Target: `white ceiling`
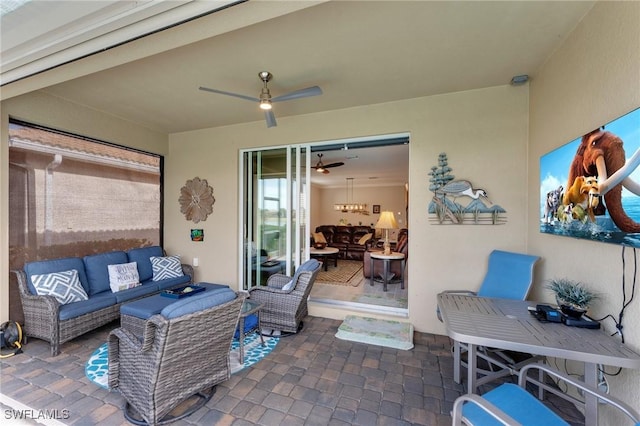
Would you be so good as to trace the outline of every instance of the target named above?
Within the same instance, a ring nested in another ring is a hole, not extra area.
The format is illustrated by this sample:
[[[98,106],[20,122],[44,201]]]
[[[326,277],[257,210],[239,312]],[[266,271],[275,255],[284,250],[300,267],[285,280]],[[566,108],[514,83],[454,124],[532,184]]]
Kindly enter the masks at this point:
[[[167,42],[158,43],[160,33],[96,55],[90,59],[107,64],[87,68],[87,60],[3,86],[3,92],[18,95],[30,87],[142,125],[158,131],[169,133],[264,120],[258,106],[246,100],[199,91],[200,85],[255,97],[259,96],[262,84],[258,77],[258,71],[267,70],[275,75],[269,86],[273,96],[315,85],[322,87],[323,95],[273,104],[279,127],[288,125],[285,117],[507,84],[514,75],[528,74],[534,81],[538,70],[595,3],[578,1],[370,1],[290,2],[248,1],[164,32]],[[67,9],[77,2],[52,2]],[[367,169],[384,171],[384,167],[367,163]],[[346,160],[325,155],[325,162]],[[342,168],[332,169],[330,175],[337,176]],[[265,125],[264,131],[278,131]],[[2,25],[2,40],[6,32]]]

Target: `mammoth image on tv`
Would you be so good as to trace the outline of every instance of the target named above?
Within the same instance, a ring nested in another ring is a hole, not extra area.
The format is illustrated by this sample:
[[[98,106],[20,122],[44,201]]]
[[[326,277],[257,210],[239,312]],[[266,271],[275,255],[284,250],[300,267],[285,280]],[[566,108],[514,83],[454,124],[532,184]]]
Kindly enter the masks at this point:
[[[587,239],[636,247],[640,246],[640,157],[640,108],[629,113],[609,123],[596,128],[540,158],[540,232]]]

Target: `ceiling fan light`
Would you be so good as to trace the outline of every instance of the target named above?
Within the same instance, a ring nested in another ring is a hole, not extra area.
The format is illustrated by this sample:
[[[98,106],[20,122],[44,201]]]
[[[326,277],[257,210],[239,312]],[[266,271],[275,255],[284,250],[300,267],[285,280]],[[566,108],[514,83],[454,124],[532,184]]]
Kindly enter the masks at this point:
[[[318,168],[317,166],[316,171],[320,173],[323,173],[327,170],[325,169],[321,166],[319,167]]]
[[[260,101],[260,108],[263,110],[270,110],[272,109],[272,105],[271,101],[267,99],[264,99]]]

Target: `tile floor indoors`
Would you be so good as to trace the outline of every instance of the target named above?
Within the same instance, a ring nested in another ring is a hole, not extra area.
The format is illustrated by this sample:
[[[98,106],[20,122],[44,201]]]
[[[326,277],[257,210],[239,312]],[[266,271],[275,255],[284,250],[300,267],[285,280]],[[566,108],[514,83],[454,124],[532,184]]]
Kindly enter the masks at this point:
[[[304,328],[299,334],[282,339],[271,354],[253,366],[236,373],[226,382],[219,385],[211,401],[190,416],[172,424],[179,425],[389,425],[447,425],[451,423],[450,412],[453,402],[465,389],[452,381],[452,359],[449,339],[445,336],[415,333],[413,350],[406,351],[340,340],[335,337],[340,321],[308,316]],[[33,338],[26,346],[23,354],[0,360],[0,396],[3,424],[21,424],[11,417],[9,405],[38,413],[42,410],[68,410],[67,418],[47,423],[53,425],[129,425],[122,415],[123,399],[118,393],[99,388],[85,377],[84,366],[91,353],[106,340],[109,331],[118,325],[117,321],[62,345],[60,356],[50,357],[49,344]],[[572,425],[581,425],[585,422],[573,406],[562,405],[561,410]],[[22,424],[35,424],[31,421]]]
[[[360,270],[360,279],[351,282],[351,285],[345,285],[325,284],[319,281],[315,282],[310,295],[310,302],[333,305],[338,304],[348,304],[349,307],[357,310],[359,304],[363,311],[379,311],[379,313],[407,317],[409,277],[405,273],[405,284],[403,290],[397,280],[389,284],[386,292],[383,291],[383,284],[379,281],[374,281],[374,286],[370,285],[370,279],[365,279]]]

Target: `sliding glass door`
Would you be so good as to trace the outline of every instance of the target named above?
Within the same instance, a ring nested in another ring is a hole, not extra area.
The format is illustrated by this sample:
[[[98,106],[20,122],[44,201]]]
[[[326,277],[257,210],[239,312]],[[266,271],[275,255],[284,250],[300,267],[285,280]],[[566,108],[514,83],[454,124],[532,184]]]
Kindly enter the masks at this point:
[[[308,218],[309,164],[307,147],[302,146],[260,149],[240,152],[240,186],[241,190],[240,203],[242,235],[240,271],[243,289],[247,290],[258,285],[265,285],[269,276],[275,273],[291,274],[307,255],[305,248],[309,246]]]

